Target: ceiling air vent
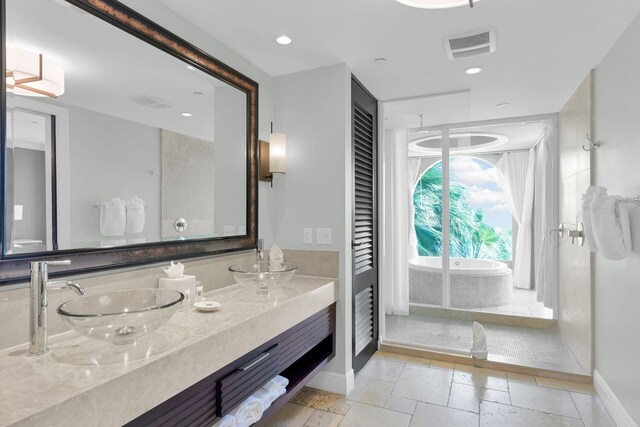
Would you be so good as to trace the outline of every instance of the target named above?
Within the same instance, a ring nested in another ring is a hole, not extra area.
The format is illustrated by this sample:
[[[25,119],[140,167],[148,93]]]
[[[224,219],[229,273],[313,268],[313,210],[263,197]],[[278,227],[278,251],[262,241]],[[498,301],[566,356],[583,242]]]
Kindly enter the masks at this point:
[[[132,96],[134,97],[129,98],[130,101],[136,104],[150,108],[157,109],[164,109],[173,107],[168,102],[156,97],[145,95]]]
[[[447,56],[452,60],[488,54],[494,52],[496,48],[496,33],[494,29],[470,33],[458,36],[451,37],[444,40],[444,45]]]

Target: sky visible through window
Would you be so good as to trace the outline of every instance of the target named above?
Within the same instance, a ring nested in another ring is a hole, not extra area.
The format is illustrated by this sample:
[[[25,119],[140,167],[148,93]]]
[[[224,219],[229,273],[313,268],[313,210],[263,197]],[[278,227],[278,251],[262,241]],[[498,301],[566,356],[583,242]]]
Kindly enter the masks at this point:
[[[495,166],[484,160],[469,156],[453,156],[450,161],[450,222],[449,251],[451,257],[502,260],[510,260],[512,256],[512,216],[500,180],[500,175]],[[418,242],[418,253],[422,256],[442,256],[442,163],[438,161],[429,167],[421,177],[416,186],[413,197],[414,209],[414,224]]]

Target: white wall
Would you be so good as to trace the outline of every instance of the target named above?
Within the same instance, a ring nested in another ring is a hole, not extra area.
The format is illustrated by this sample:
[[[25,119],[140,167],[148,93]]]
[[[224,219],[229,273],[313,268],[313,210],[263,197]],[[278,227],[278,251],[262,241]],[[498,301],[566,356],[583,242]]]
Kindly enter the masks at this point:
[[[339,295],[337,321],[337,355],[326,370],[344,377],[351,371],[351,147],[350,116],[351,94],[350,71],[342,64],[277,77],[274,79],[275,109],[274,130],[287,134],[287,174],[275,176],[269,212],[269,226],[273,231],[273,242],[284,248],[297,249],[334,250],[339,252]],[[314,244],[303,244],[303,227],[326,227],[332,229],[332,245],[317,245],[314,232]]]
[[[637,116],[640,109],[640,85],[637,80],[640,73],[640,17],[637,17],[597,68],[595,75],[595,138],[603,141],[602,147],[594,154],[595,184],[608,187],[610,194],[617,194],[629,197],[640,195],[640,173],[638,166],[640,159],[640,121]],[[629,258],[619,261],[609,261],[596,254],[594,258],[595,288],[595,356],[596,368],[636,423],[640,425],[640,369],[637,364],[640,351],[640,311],[638,307],[640,303],[640,209],[631,206],[631,224],[634,250]]]

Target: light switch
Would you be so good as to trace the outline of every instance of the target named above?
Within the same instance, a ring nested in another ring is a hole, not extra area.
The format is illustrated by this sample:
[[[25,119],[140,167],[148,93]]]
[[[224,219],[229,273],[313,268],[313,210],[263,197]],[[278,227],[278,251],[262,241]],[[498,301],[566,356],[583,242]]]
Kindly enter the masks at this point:
[[[246,227],[244,225],[240,225],[239,227],[238,225],[238,235],[245,235],[246,233]]]
[[[304,228],[303,231],[303,243],[308,244],[312,244],[313,242],[313,229],[311,228]]]
[[[318,228],[317,231],[317,235],[316,240],[318,244],[323,244],[328,245],[332,243],[332,232],[331,228]]]

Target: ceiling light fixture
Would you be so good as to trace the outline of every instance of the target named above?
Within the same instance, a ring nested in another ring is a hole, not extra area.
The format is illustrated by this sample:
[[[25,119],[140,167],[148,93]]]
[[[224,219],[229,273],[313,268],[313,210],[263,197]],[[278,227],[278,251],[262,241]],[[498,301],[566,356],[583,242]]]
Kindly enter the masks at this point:
[[[466,74],[470,75],[474,75],[479,73],[482,72],[483,68],[478,66],[474,66],[476,67],[471,67],[466,69],[465,72]]]
[[[469,5],[472,9],[475,3],[479,2],[481,0],[395,0],[405,5],[417,8],[432,9],[443,9],[456,7]]]
[[[379,57],[381,58],[376,58],[374,61],[374,62],[379,64],[384,63],[388,62],[387,61],[387,59],[383,57]]]
[[[182,112],[181,115],[185,117],[191,117],[192,115],[191,113],[187,112]]]
[[[285,35],[282,35],[278,37],[276,39],[277,44],[286,45],[291,44],[292,40],[292,39]]]
[[[65,89],[65,76],[63,67],[60,64],[41,54],[36,54],[22,49],[14,48],[7,48],[6,53],[6,66],[5,75],[7,91],[18,95],[31,96],[36,96],[56,98],[64,93]]]

